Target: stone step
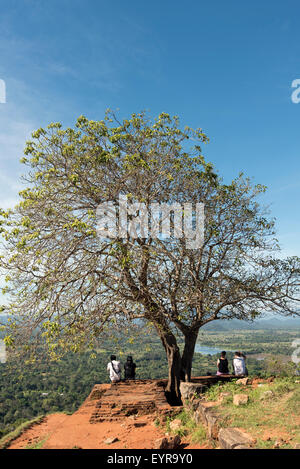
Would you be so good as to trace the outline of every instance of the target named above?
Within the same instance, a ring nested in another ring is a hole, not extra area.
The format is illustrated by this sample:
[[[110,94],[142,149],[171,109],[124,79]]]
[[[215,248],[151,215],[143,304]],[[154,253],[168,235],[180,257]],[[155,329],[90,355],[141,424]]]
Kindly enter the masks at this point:
[[[112,421],[124,418],[124,416],[137,415],[145,415],[155,413],[162,415],[166,415],[173,410],[165,398],[164,387],[165,383],[161,381],[149,380],[138,380],[134,381],[122,382],[114,386],[104,385],[95,385],[90,395],[86,401],[86,405],[92,404],[90,423],[96,423],[102,421]]]

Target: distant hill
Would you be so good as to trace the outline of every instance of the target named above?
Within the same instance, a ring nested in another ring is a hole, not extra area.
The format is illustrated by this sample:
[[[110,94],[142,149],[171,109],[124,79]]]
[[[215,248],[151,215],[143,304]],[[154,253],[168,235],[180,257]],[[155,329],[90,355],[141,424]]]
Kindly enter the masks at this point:
[[[270,330],[274,329],[279,330],[291,330],[300,328],[300,317],[296,318],[270,317],[252,322],[234,319],[230,320],[216,320],[206,325],[201,329],[205,329],[209,331],[217,331],[246,330]],[[0,323],[5,324],[7,321],[7,315],[0,315]],[[135,324],[144,324],[144,320],[137,320]]]
[[[210,331],[214,331],[218,332],[236,330],[287,330],[291,330],[300,328],[300,318],[276,318],[272,318],[262,319],[257,321],[251,322],[233,319],[228,321],[222,320],[213,321],[213,322],[206,325],[202,328]]]

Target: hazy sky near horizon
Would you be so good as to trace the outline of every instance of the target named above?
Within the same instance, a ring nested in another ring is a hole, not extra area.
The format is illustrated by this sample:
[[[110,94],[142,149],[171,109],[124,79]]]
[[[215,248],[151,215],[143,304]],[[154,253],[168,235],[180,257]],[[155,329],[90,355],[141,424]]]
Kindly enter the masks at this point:
[[[21,185],[19,177],[25,168],[19,162],[25,142],[32,131],[53,121],[60,121],[65,125],[72,125],[81,113],[92,119],[102,119],[106,108],[118,109],[121,118],[146,108],[153,116],[163,111],[179,115],[183,124],[203,128],[211,141],[204,149],[204,154],[228,182],[241,171],[258,183],[266,184],[269,192],[260,200],[270,206],[271,214],[277,218],[278,237],[285,255],[300,255],[299,244],[300,223],[299,219],[300,165],[300,104],[293,103],[291,99],[293,80],[300,78],[300,33],[299,24],[300,4],[296,1],[261,1],[241,2],[236,0],[207,2],[199,1],[154,0],[150,2],[88,0],[84,2],[76,0],[0,0],[0,79],[6,83],[6,103],[0,103],[0,208],[15,205]]]

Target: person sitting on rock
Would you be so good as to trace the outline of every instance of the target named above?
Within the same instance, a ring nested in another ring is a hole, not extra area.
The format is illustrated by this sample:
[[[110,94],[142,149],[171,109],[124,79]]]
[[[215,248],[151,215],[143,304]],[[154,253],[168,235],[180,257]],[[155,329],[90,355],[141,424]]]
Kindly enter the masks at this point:
[[[245,367],[245,376],[248,376],[248,370],[246,364],[246,357],[247,359],[246,355],[240,352],[241,359],[242,358],[244,359]]]
[[[111,355],[111,360],[108,364],[107,367],[107,371],[108,371],[110,375],[110,379],[112,384],[115,384],[121,380],[121,366],[120,362],[116,360],[116,356],[115,355]]]
[[[228,361],[226,357],[226,351],[223,351],[222,350],[221,355],[217,362],[217,375],[220,375],[229,374]]]
[[[234,358],[232,364],[233,362],[234,375],[239,376],[243,376],[246,374],[245,359],[241,352],[235,352]]]
[[[125,379],[134,380],[135,378],[135,373],[136,365],[133,361],[132,356],[128,356],[127,359],[127,360],[124,366],[125,374]]]

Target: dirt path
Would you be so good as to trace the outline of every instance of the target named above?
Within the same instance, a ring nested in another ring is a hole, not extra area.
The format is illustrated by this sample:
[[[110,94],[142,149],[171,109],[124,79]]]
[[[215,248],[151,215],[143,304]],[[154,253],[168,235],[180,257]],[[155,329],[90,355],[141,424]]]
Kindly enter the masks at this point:
[[[118,422],[103,422],[94,424],[90,424],[87,415],[82,415],[77,413],[71,416],[60,414],[53,414],[46,417],[43,422],[34,426],[23,434],[19,438],[12,442],[8,449],[22,449],[30,447],[39,447],[43,449],[72,449],[76,448],[89,449],[150,449],[154,448],[154,444],[157,439],[165,436],[164,432],[155,426],[152,416],[142,416],[135,419],[128,417]],[[187,449],[205,448],[207,446],[193,445],[183,441],[183,445]],[[109,438],[118,438],[118,441],[109,445],[103,442]]]

